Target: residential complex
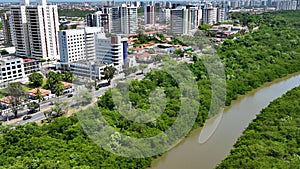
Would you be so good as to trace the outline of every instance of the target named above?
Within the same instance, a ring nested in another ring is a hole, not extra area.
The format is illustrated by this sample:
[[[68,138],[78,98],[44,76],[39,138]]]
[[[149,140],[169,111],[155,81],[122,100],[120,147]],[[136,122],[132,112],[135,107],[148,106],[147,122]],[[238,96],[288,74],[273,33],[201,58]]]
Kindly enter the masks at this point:
[[[137,20],[137,7],[133,5],[121,4],[120,6],[108,7],[110,6],[106,6],[97,9],[100,10],[92,14],[89,14],[86,16],[87,26],[98,27],[104,27],[105,32],[108,33],[127,34],[131,34],[136,33],[137,27],[138,29]]]
[[[172,9],[171,12],[171,32],[178,34],[187,34],[191,32],[189,31],[195,30],[200,24],[200,17],[201,15],[198,9],[194,7],[186,6],[180,6],[175,9]]]
[[[11,6],[11,32],[13,36],[13,41],[15,45],[16,49],[16,56],[39,58],[49,60],[55,60],[59,58],[58,34],[59,28],[58,14],[56,5],[47,5],[45,0],[39,0],[36,5],[31,5],[27,2],[22,3],[25,5],[15,6]]]
[[[155,6],[151,5],[148,5],[144,7],[144,23],[147,24],[155,24],[156,22],[156,10]]]
[[[104,28],[104,32],[109,33],[111,32],[111,25],[112,27],[111,18],[111,13],[107,12],[108,13],[105,13],[101,11],[98,11],[92,14],[88,14],[86,17],[86,20],[87,26],[92,27],[102,27]]]

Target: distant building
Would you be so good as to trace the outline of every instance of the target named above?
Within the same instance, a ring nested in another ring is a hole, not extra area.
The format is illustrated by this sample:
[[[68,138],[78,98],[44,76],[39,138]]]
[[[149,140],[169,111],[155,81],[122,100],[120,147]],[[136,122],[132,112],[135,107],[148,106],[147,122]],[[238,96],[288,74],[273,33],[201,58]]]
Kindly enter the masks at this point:
[[[87,26],[89,26],[96,27],[94,26],[104,27],[105,32],[109,32],[119,34],[135,34],[138,27],[137,22],[137,7],[132,5],[123,4],[120,6],[112,6],[114,7],[107,6],[100,8],[99,11],[98,11],[93,14],[88,14],[86,17],[87,22]]]
[[[144,23],[147,24],[155,24],[156,22],[156,9],[154,5],[150,6],[152,5],[148,5],[144,7]]]
[[[10,12],[5,12],[1,14],[1,18],[3,27],[4,40],[5,44],[9,45],[10,46],[14,45],[13,44],[13,42],[11,34],[10,18]]]
[[[129,6],[129,5],[122,4],[120,12],[120,16],[121,32],[119,33],[128,34],[132,34],[136,33],[137,29],[138,29],[137,12],[137,7],[133,6]],[[116,22],[118,22],[117,20]]]
[[[159,11],[159,23],[164,24],[165,24],[170,21],[171,9],[160,8]]]
[[[209,6],[205,8],[204,9],[203,22],[204,24],[208,24],[212,25],[217,23],[218,21],[218,8],[210,6]]]
[[[86,17],[87,26],[92,27],[103,27],[105,33],[110,33],[111,31],[112,24],[111,21],[111,13],[105,13],[101,11],[98,11],[92,14],[88,14]]]
[[[197,29],[197,28],[200,24],[201,18],[201,10],[197,10],[199,9],[195,7],[178,6],[176,9],[172,9],[171,12],[171,30],[173,33],[180,34],[189,34],[190,32],[191,31]]]
[[[276,10],[296,10],[297,8],[297,4],[299,3],[295,0],[282,0],[274,2],[276,3]]]

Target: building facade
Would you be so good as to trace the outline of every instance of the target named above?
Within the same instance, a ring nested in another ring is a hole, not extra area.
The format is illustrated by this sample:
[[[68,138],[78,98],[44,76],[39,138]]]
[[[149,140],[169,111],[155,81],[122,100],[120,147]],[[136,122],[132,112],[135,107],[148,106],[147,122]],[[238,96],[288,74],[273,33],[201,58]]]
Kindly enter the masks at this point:
[[[20,58],[13,56],[4,56],[0,58],[0,87],[5,87],[9,82],[13,82],[23,80],[21,79],[25,78],[24,67],[22,58]]]
[[[188,6],[179,6],[175,9],[172,9],[171,12],[171,32],[178,34],[188,34],[192,31],[196,29],[197,29],[201,22],[201,10],[197,9],[199,8]]]
[[[111,17],[111,13],[105,13],[101,11],[98,11],[92,14],[88,14],[86,17],[86,20],[87,26],[92,27],[103,27],[105,33],[110,33],[111,31],[112,24],[111,22],[112,18]]]
[[[156,10],[155,6],[148,5],[144,7],[144,23],[147,24],[155,24],[156,22]]]
[[[102,35],[98,35],[96,39],[96,60],[104,63],[113,64],[113,65],[117,70],[121,71],[125,61],[127,57],[127,39],[123,39],[119,36],[113,36],[109,38],[106,37]]]
[[[24,5],[11,7],[11,31],[13,35],[13,41],[15,45],[16,49],[16,55],[24,57],[30,57],[43,59],[48,60],[54,60],[59,59],[58,33],[59,29],[59,25],[57,7],[56,5],[47,5],[45,0],[41,0],[37,1],[37,5],[30,5],[26,2],[20,4],[26,4]]]
[[[59,31],[59,44],[61,49],[60,50],[60,61],[63,62],[74,62],[82,60],[89,60],[94,59],[96,58],[95,49],[95,39],[96,35],[101,34],[105,36],[103,27],[87,27],[83,29],[63,30]]]
[[[11,32],[10,19],[10,12],[5,12],[1,14],[1,18],[3,27],[4,41],[5,39],[4,43],[10,46],[14,45],[13,44],[12,36]]]

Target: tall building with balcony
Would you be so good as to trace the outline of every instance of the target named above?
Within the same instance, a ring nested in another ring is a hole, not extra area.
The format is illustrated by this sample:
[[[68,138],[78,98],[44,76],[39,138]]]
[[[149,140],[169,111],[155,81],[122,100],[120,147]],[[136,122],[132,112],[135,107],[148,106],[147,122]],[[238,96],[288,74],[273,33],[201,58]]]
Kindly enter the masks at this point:
[[[144,23],[147,24],[155,24],[156,22],[156,9],[154,5],[148,5],[144,7]]]
[[[26,6],[12,6],[10,10],[11,14],[11,33],[16,50],[16,55],[24,57],[29,56],[31,55],[29,43],[28,28],[27,23],[26,10]]]
[[[103,27],[105,32],[108,33],[112,32],[111,31],[112,24],[111,22],[112,18],[111,17],[111,13],[105,13],[101,11],[98,11],[92,14],[88,14],[86,17],[87,26],[92,27]]]
[[[218,8],[214,7],[210,5],[204,8],[203,22],[204,24],[208,24],[212,25],[217,23],[218,21]]]
[[[59,59],[58,33],[59,29],[59,25],[57,7],[56,5],[47,5],[46,0],[38,0],[36,5],[29,5],[29,2],[23,2],[24,5],[16,6],[11,7],[11,31],[13,35],[13,40],[15,44],[16,50],[16,55],[26,57],[30,57],[42,59],[51,60]]]
[[[168,23],[170,21],[171,9],[161,8],[159,10],[159,23],[164,24]]]
[[[198,28],[199,24],[200,25],[202,13],[201,12],[198,8],[189,6],[179,6],[175,9],[172,9],[171,12],[171,30],[173,33],[180,34],[188,34],[192,31]]]
[[[133,6],[125,5],[127,4],[122,4],[120,8],[120,22],[121,32],[119,33],[128,34],[135,34],[138,28],[137,15],[137,7]]]
[[[10,17],[10,12],[5,12],[1,14],[1,18],[3,27],[4,40],[5,44],[9,45],[9,46],[13,45],[11,30],[10,21],[11,20]]]

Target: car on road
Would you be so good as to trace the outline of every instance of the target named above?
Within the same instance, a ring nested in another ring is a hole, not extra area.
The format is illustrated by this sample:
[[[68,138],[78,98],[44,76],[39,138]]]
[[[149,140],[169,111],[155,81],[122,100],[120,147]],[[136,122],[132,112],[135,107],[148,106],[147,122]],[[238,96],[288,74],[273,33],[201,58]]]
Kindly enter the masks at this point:
[[[70,98],[73,97],[73,94],[70,94],[66,97]]]
[[[23,117],[23,120],[27,120],[33,117],[31,116],[27,115]]]

